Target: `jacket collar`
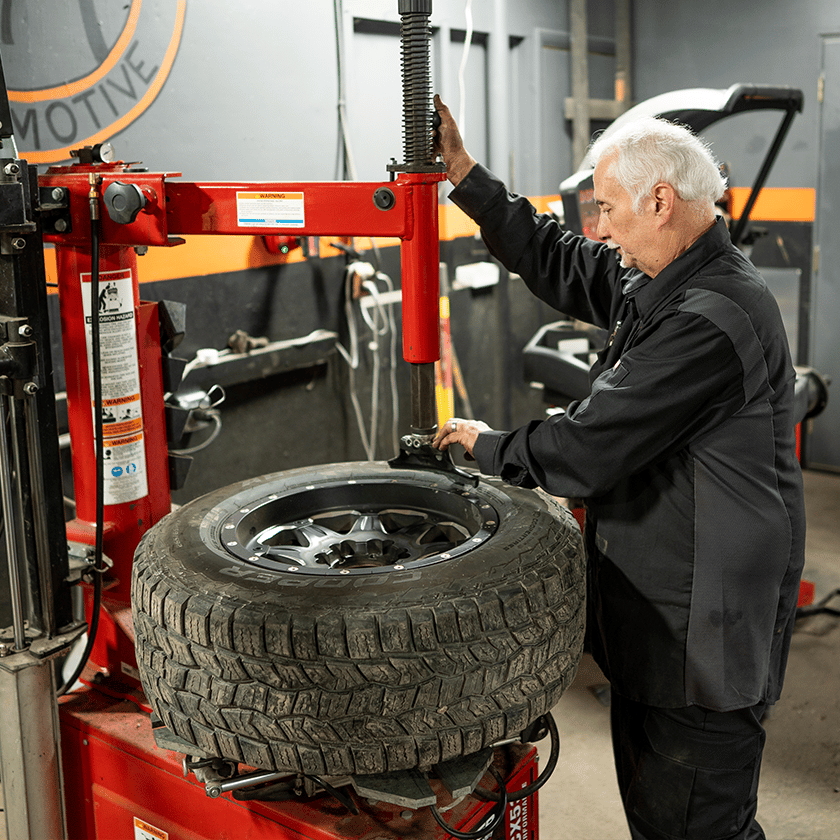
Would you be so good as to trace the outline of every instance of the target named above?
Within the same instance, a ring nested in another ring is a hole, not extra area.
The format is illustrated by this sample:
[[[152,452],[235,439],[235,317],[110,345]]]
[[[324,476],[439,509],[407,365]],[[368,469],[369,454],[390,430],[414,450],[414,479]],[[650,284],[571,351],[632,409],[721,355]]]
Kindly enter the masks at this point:
[[[722,217],[718,217],[715,224],[653,279],[637,269],[631,269],[623,279],[622,292],[629,298],[634,300],[638,313],[642,317],[649,313],[673,291],[679,286],[684,284],[708,262],[722,252],[731,241],[728,228]]]

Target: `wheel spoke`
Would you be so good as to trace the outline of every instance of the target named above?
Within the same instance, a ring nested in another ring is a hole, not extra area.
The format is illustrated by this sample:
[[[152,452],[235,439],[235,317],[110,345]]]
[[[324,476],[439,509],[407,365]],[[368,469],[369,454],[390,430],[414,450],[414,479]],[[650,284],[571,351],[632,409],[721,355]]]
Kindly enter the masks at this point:
[[[280,502],[277,497],[249,505],[227,528],[235,528],[238,539],[225,543],[232,552],[258,565],[287,570],[294,567],[340,571],[346,573],[355,569],[396,566],[423,561],[440,555],[447,560],[450,552],[475,538],[481,519],[473,513],[475,501],[453,503],[450,497],[440,497],[437,490],[415,508],[408,493],[400,500],[401,487],[369,487],[359,488],[359,504],[336,505],[320,491],[313,511],[307,510],[305,504]],[[298,510],[287,522],[281,520],[293,510]],[[339,492],[347,496],[346,485]]]

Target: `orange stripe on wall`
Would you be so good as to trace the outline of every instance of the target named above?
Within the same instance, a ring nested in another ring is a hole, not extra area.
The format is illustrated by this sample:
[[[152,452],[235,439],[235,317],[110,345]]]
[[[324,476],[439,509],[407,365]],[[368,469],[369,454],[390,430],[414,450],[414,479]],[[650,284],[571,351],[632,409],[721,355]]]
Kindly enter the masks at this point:
[[[474,236],[479,230],[478,225],[469,218],[461,209],[453,204],[439,206],[439,218],[440,240],[445,241],[450,241],[457,238],[468,236]],[[529,199],[539,213],[550,212],[549,203],[560,200],[560,195],[530,197]]]
[[[139,282],[151,282],[237,271],[264,266],[298,262],[304,259],[301,249],[297,247],[284,256],[268,253],[260,236],[210,235],[186,236],[184,244],[171,247],[151,247],[144,256],[138,258]],[[440,205],[439,210],[439,234],[442,241],[476,235],[479,227],[455,205]],[[57,274],[55,249],[48,247],[44,251],[47,282],[57,283]],[[338,256],[340,251],[330,246],[332,237],[320,237],[320,257]],[[539,212],[546,212],[550,201],[557,200],[557,195],[530,199]],[[354,242],[356,250],[363,252],[371,249],[371,238],[357,237]],[[400,239],[380,237],[375,242],[381,248],[399,245]],[[336,239],[346,241],[344,237]]]
[[[774,221],[813,222],[815,217],[816,190],[807,188],[763,188],[760,193],[755,205],[750,215],[750,219],[758,221]],[[731,187],[733,209],[732,214],[734,218],[739,218],[746,204],[751,190],[745,187]]]
[[[286,255],[270,254],[263,243],[262,237],[229,235],[231,236],[186,236],[183,244],[171,247],[150,247],[146,254],[138,258],[139,282],[150,282],[236,271],[264,266],[299,262],[304,259],[301,249],[296,248]],[[46,278],[48,283],[57,283],[56,249],[48,247],[44,250]],[[321,240],[321,256],[334,256],[340,253]]]

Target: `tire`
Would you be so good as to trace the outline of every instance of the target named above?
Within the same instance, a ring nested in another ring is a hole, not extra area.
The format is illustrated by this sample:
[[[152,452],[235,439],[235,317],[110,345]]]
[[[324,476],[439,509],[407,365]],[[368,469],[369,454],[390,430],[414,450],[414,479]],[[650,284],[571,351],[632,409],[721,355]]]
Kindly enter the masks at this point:
[[[428,767],[515,736],[554,705],[573,678],[582,651],[585,605],[584,564],[579,530],[572,516],[546,495],[483,479],[475,487],[425,470],[395,469],[383,463],[352,463],[288,471],[241,482],[196,499],[167,516],[144,536],[135,555],[132,585],[133,617],[141,681],[155,713],[174,734],[196,747],[196,754],[217,756],[265,770],[335,775],[367,774]]]

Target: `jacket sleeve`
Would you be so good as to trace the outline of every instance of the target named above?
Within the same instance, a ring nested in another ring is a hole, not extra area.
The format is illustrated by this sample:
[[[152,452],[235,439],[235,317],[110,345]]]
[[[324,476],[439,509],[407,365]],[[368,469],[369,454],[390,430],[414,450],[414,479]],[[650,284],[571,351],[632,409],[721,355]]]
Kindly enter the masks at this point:
[[[473,451],[481,472],[501,476],[506,482],[527,487],[539,486],[555,495],[571,497],[595,497],[605,494],[621,479],[688,445],[692,440],[738,412],[746,404],[741,363],[728,336],[700,315],[681,312],[662,319],[651,336],[634,347],[595,380],[590,395],[583,401],[571,404],[566,413],[543,421],[534,421],[512,432],[489,432],[481,434]]]
[[[611,327],[612,314],[611,309],[618,297],[616,293],[622,274],[616,253],[602,244],[563,230],[550,215],[537,213],[534,207],[523,197],[509,193],[502,182],[478,163],[450,195],[453,202],[478,223],[488,249],[508,270],[521,276],[532,292],[539,298],[557,310],[577,319],[605,328]]]

